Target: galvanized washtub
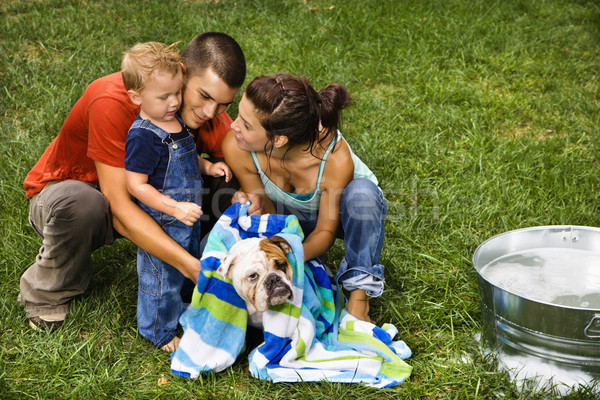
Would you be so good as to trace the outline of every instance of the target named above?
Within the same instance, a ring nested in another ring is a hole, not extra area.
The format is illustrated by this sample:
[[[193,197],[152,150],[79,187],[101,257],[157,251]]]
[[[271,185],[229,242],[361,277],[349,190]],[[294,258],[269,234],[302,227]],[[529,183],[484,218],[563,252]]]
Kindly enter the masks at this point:
[[[544,362],[553,363],[594,376],[600,376],[600,229],[580,226],[542,226],[515,230],[495,236],[481,244],[474,253],[473,263],[478,273],[478,281],[484,328],[484,338],[488,345],[509,354],[524,354],[539,358]]]

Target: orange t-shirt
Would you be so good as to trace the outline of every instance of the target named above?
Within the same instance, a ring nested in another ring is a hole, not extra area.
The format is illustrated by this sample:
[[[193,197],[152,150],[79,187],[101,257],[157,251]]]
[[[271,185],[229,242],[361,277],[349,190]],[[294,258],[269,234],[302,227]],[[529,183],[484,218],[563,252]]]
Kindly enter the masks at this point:
[[[84,182],[99,183],[94,160],[115,167],[124,168],[125,143],[128,130],[139,112],[139,107],[131,102],[125,89],[120,71],[95,80],[89,85],[82,96],[75,104],[64,123],[60,132],[25,178],[24,186],[28,199],[39,192],[50,181],[78,180]],[[224,112],[201,127],[197,136],[198,150],[215,157],[223,157],[220,146],[222,139],[229,129],[231,118]]]
[[[222,141],[227,132],[231,129],[232,118],[225,112],[208,121],[199,128],[195,134],[197,150],[199,154],[205,153],[212,157],[220,158],[224,158],[221,148]]]

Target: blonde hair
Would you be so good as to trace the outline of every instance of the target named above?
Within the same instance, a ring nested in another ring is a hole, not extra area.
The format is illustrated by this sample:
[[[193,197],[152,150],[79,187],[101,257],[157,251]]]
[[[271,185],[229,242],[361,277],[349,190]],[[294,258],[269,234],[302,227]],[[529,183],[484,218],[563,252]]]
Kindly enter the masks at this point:
[[[126,90],[142,91],[149,76],[156,70],[172,73],[174,76],[182,70],[181,63],[181,57],[175,48],[180,42],[174,43],[168,46],[162,43],[156,42],[139,43],[124,52],[121,63],[121,70]]]

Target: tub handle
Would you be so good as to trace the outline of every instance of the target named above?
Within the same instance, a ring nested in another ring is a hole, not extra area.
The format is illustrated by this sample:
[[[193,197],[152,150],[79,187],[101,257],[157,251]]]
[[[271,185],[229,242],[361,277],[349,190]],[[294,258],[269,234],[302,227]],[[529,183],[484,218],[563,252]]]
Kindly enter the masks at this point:
[[[600,338],[600,314],[595,314],[586,326],[584,332],[585,336],[592,339]]]

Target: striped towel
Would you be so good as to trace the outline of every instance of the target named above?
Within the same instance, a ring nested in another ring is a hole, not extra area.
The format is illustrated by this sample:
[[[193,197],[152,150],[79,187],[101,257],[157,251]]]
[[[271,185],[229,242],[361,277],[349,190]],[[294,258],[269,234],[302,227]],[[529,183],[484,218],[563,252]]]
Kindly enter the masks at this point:
[[[271,215],[247,216],[248,204],[235,203],[225,212],[211,232],[201,260],[202,267],[190,306],[183,313],[180,319],[184,332],[177,350],[172,355],[171,370],[174,375],[195,378],[206,372],[220,372],[232,365],[244,348],[247,319],[245,304],[235,291],[230,280],[222,278],[215,272],[228,251],[237,241],[251,237],[281,236],[289,242],[294,252],[287,255],[293,270],[293,300],[272,307],[263,314],[264,342],[249,354],[249,368],[253,377],[278,382],[321,381],[359,383],[375,387],[389,387],[399,384],[410,376],[413,367],[402,361],[412,355],[409,348],[403,341],[392,341],[399,331],[391,324],[380,327],[357,319],[342,309],[343,299],[335,284],[333,277],[317,258],[303,263],[302,232],[296,216]]]

